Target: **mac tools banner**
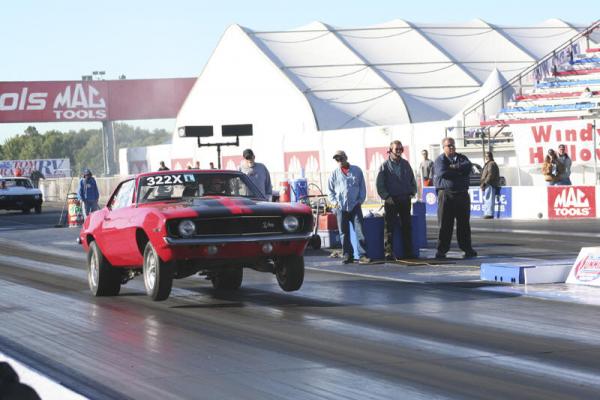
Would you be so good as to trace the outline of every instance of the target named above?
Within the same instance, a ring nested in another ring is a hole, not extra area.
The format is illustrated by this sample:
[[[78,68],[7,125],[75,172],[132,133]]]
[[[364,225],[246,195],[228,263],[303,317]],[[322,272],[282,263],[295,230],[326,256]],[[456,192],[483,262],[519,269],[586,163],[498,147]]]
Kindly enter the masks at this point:
[[[600,149],[594,146],[595,136],[597,145],[600,127],[591,120],[575,120],[571,121],[550,122],[531,124],[517,124],[511,125],[515,146],[516,153],[520,165],[533,165],[542,164],[549,148],[557,150],[559,144],[565,144],[566,151],[574,163],[594,165],[594,156],[600,159]]]

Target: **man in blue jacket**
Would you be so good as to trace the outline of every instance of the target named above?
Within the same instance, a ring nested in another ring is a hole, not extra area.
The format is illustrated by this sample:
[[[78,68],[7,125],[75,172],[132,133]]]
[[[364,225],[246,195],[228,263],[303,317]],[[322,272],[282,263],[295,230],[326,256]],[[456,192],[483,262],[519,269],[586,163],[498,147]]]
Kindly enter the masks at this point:
[[[83,204],[84,217],[87,217],[90,213],[99,209],[98,203],[99,197],[99,193],[97,185],[94,177],[89,169],[85,169],[84,172],[83,177],[80,179],[78,193],[78,198]]]
[[[354,262],[354,251],[349,234],[349,224],[352,223],[356,235],[359,257],[359,264],[367,264],[372,261],[365,255],[367,250],[365,237],[363,231],[363,217],[361,205],[366,199],[366,187],[364,177],[362,171],[359,167],[349,164],[347,156],[344,151],[338,150],[333,157],[338,164],[338,168],[334,170],[328,181],[328,197],[330,202],[336,210],[336,214],[343,252],[343,263],[348,264]]]
[[[393,250],[393,229],[397,218],[401,219],[400,220],[402,232],[403,252],[403,258],[414,258],[412,243],[411,220],[411,198],[416,195],[417,187],[413,171],[409,163],[401,157],[403,150],[403,145],[398,139],[390,143],[388,160],[382,164],[376,179],[376,184],[378,195],[384,200],[385,220],[385,259],[392,261],[396,259]]]
[[[460,249],[465,252],[464,258],[472,258],[477,256],[476,251],[472,248],[470,222],[469,175],[472,169],[472,165],[470,161],[465,155],[456,153],[455,142],[453,138],[445,138],[442,143],[444,152],[434,161],[434,180],[438,198],[438,222],[440,226],[437,248],[436,258],[445,258],[450,246],[454,225],[454,219],[457,223],[457,239]]]

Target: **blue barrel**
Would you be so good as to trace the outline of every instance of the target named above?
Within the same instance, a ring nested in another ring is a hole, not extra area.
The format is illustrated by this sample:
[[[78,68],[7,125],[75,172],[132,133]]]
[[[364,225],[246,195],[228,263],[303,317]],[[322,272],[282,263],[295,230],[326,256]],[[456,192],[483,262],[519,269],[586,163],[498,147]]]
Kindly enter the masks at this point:
[[[367,253],[367,257],[376,260],[380,260],[384,258],[384,218],[379,216],[365,216],[363,226],[363,231],[366,241]],[[354,252],[354,258],[359,260],[359,256],[356,235],[352,224],[350,224],[350,237]]]
[[[426,216],[426,206],[425,202],[418,201],[413,204],[412,209],[412,216],[413,214],[412,223],[412,234],[413,240],[418,248],[426,248],[427,246]]]
[[[306,178],[299,178],[291,181],[290,190],[291,188],[291,202],[293,203],[306,201],[308,198],[308,183]]]
[[[393,237],[392,239],[393,243],[392,245],[394,256],[398,258],[403,258],[405,253],[402,239],[403,235],[399,218],[395,222],[393,229]],[[418,258],[420,254],[419,249],[420,248],[417,231],[419,223],[419,218],[424,218],[424,216],[419,216],[411,215],[411,224],[412,248],[413,246],[412,253]]]

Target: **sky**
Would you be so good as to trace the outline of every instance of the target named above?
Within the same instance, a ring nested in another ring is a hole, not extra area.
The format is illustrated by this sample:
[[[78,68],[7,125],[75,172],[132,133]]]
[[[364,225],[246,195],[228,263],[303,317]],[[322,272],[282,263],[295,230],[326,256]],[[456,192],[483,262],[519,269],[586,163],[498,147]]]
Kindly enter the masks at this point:
[[[433,0],[424,1],[380,0],[304,0],[300,1],[268,0],[172,0],[168,1],[106,0],[91,2],[83,0],[20,0],[3,3],[0,15],[0,33],[3,39],[0,60],[0,81],[33,81],[78,80],[94,71],[106,71],[105,79],[116,79],[123,73],[128,79],[198,77],[222,35],[230,24],[237,24],[256,30],[289,30],[317,20],[336,27],[366,27],[399,18],[414,23],[455,23],[480,18],[492,24],[516,26],[530,26],[550,18],[557,18],[582,26],[588,25],[600,17],[592,12],[599,9],[597,0],[578,0],[574,6],[563,0],[505,0],[501,1]],[[42,133],[52,129],[67,130],[85,128],[100,128],[100,123],[75,123],[0,124],[0,143],[24,130],[29,125],[34,125]],[[174,129],[174,120],[128,121],[132,125],[150,128]]]

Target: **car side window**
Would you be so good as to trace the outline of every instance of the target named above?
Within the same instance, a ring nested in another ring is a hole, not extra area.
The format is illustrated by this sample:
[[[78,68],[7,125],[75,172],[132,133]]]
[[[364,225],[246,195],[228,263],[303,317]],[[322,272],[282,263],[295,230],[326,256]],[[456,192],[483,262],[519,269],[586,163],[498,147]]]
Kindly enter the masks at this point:
[[[134,180],[130,180],[125,182],[120,186],[118,190],[114,195],[112,202],[111,200],[110,208],[113,210],[130,206],[132,203],[133,194],[135,181]]]

